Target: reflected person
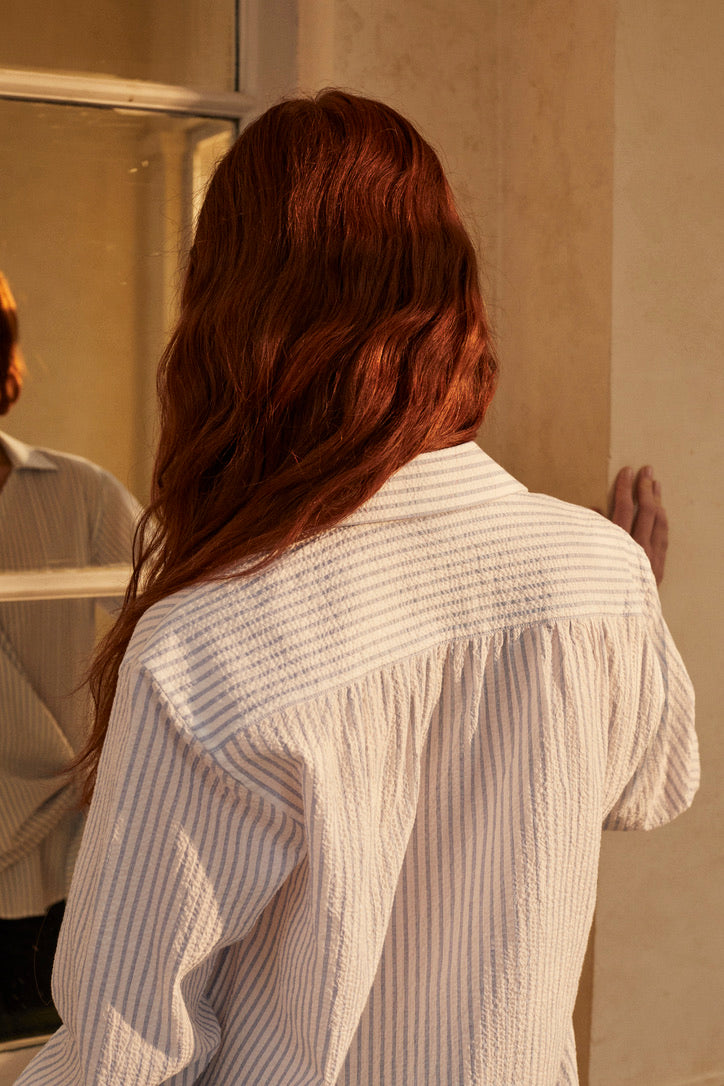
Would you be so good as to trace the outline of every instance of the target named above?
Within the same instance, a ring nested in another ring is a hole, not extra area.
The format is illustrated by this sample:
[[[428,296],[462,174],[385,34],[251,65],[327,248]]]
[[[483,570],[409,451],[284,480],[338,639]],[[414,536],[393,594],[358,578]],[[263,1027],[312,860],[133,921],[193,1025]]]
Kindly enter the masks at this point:
[[[89,660],[95,642],[95,601],[83,599],[10,602],[0,602],[0,957],[0,1039],[55,1029],[56,1020],[49,993],[49,970],[84,819],[79,810],[76,785],[59,775],[86,741],[88,723],[87,697],[76,689]],[[1,572],[130,563],[133,531],[140,510],[135,500],[108,472],[82,458],[28,445],[0,431],[0,568]],[[0,415],[6,415],[21,395],[24,369],[18,338],[18,315],[9,284],[0,272]]]
[[[436,153],[405,118],[380,102],[331,91],[282,102],[253,121],[221,162],[207,190],[188,264],[179,319],[160,369],[161,425],[146,546],[139,550],[130,593],[93,666],[96,724],[79,766],[91,804],[59,942],[52,985],[64,1024],[20,1077],[21,1086],[191,1086],[336,1086],[576,1083],[572,1013],[595,902],[601,828],[654,828],[689,806],[699,779],[691,684],[664,622],[649,558],[628,533],[593,512],[528,492],[474,442],[494,390],[497,368],[475,258]]]

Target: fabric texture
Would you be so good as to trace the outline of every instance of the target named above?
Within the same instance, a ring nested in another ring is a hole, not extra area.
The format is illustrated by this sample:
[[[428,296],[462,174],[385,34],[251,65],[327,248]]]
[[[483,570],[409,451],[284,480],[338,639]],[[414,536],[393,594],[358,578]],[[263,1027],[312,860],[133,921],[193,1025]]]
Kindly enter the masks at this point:
[[[76,690],[95,643],[95,600],[89,599],[0,602],[0,917],[17,918],[39,914],[66,895],[84,821],[78,810],[76,789],[58,774],[82,746],[89,726],[86,695]],[[13,467],[0,495],[0,568],[3,572],[69,568],[130,562],[133,531],[140,509],[138,504],[112,475],[83,458],[31,447],[0,433],[0,441]]]
[[[56,958],[53,995],[65,1024],[19,1078],[18,1086],[201,1084],[208,1086],[423,1086],[561,1086],[577,1082],[571,1014],[593,912],[601,827],[648,829],[667,822],[689,806],[699,779],[691,684],[661,616],[657,592],[645,554],[625,533],[594,513],[528,492],[472,443],[417,457],[345,523],[296,548],[263,573],[184,590],[150,609],[139,623],[126,655]]]

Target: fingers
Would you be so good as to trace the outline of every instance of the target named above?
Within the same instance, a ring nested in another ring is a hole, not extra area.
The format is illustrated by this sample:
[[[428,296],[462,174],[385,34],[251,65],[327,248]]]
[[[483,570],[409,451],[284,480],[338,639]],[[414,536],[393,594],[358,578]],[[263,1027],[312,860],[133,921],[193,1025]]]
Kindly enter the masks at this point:
[[[668,520],[666,512],[661,503],[661,488],[659,482],[654,482],[654,494],[657,504],[657,511],[651,537],[650,550],[647,551],[657,583],[660,584],[663,578],[668,544]]]
[[[662,504],[660,483],[654,479],[653,469],[647,465],[639,471],[635,479],[632,470],[628,467],[621,469],[615,481],[611,519],[630,534],[646,552],[658,585],[663,578],[668,542],[668,520]]]
[[[653,470],[649,465],[640,469],[636,478],[635,489],[636,502],[638,507],[632,531],[633,538],[646,550],[651,539],[656,519],[658,505],[654,493]]]
[[[635,507],[633,497],[633,473],[630,467],[624,467],[618,473],[614,486],[613,501],[610,520],[631,534],[635,515]]]

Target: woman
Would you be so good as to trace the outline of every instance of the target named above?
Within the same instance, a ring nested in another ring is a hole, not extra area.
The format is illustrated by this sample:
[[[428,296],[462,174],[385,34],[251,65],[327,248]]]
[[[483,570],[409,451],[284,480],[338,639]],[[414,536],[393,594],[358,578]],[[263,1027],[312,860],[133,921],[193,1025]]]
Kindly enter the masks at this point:
[[[85,817],[78,807],[77,781],[64,779],[63,771],[85,743],[89,726],[87,696],[77,688],[96,641],[96,600],[89,598],[0,602],[0,962],[0,1042],[51,1032],[60,1024],[50,997],[50,978],[55,945]],[[135,500],[112,475],[82,457],[28,445],[0,430],[0,572],[86,567],[129,561],[139,509]],[[25,369],[19,342],[18,314],[9,283],[0,271],[0,417],[12,410],[22,392]]]
[[[406,120],[380,103],[333,91],[275,106],[247,128],[220,165],[208,191],[188,265],[180,319],[159,371],[162,424],[153,495],[130,596],[93,669],[97,724],[82,764],[92,804],[56,959],[54,994],[65,1024],[20,1079],[20,1083],[391,1084],[576,1082],[571,1014],[594,903],[601,825],[654,827],[690,804],[698,773],[690,684],[662,620],[651,570],[642,549],[596,514],[528,493],[472,443],[494,390],[496,368],[472,251],[436,155]]]

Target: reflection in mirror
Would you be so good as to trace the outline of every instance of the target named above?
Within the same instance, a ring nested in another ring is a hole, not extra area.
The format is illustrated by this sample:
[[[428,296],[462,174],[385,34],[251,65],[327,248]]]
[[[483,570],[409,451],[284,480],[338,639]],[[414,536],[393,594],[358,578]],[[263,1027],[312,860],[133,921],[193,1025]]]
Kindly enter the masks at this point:
[[[7,599],[0,602],[0,944],[4,966],[0,976],[0,1039],[7,1041],[48,1031],[58,1024],[50,995],[50,971],[65,900],[83,825],[75,782],[63,772],[84,744],[89,710],[77,685],[96,638],[96,617],[93,599],[52,599],[23,602]],[[0,570],[44,570],[57,574],[66,568],[129,562],[134,528],[139,510],[136,502],[112,475],[83,458],[30,446],[0,432]],[[0,415],[6,416],[21,398],[24,373],[15,303],[7,281],[0,272]]]
[[[213,164],[233,138],[234,123],[198,118],[0,100],[0,139],[4,148],[3,185],[0,200],[0,267],[12,285],[20,316],[22,346],[28,370],[21,399],[3,423],[3,429],[20,440],[82,455],[110,471],[143,502],[148,498],[155,401],[155,369],[173,318],[180,254],[188,249],[194,204],[194,185],[202,190]]]
[[[131,494],[147,499],[152,441],[155,367],[172,317],[179,251],[188,247],[198,197],[215,162],[233,136],[230,122],[0,101],[0,130],[6,151],[0,262],[17,295],[18,321],[10,288],[0,279],[6,335],[0,336],[0,364],[0,782],[0,954],[4,963],[0,985],[0,1042],[46,1033],[58,1024],[48,988],[53,952],[83,822],[74,785],[59,774],[83,745],[89,717],[86,694],[78,688],[104,616],[118,604],[118,597],[105,599],[81,571],[92,568],[116,586],[119,562],[127,572],[139,504]],[[18,323],[27,372],[14,342]]]

